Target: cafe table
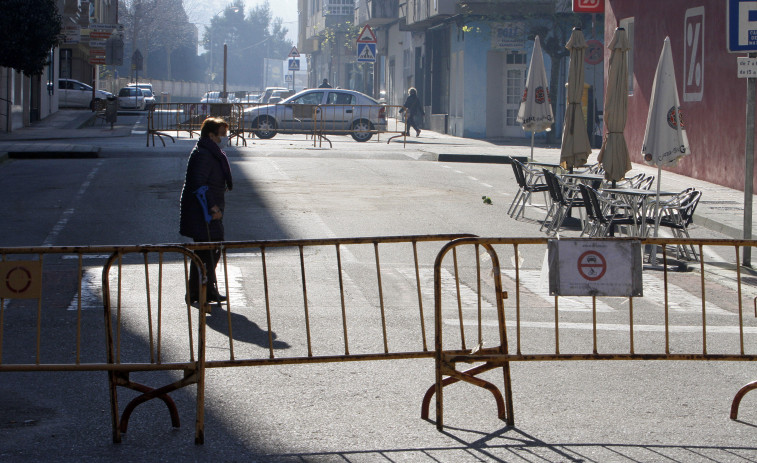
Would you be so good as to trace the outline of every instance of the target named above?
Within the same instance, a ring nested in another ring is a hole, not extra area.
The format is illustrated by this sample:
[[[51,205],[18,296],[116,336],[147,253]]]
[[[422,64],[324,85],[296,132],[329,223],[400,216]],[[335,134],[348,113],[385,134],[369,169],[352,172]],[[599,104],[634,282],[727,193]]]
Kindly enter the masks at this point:
[[[635,224],[634,229],[635,236],[644,238],[647,232],[646,225],[650,201],[657,197],[657,191],[637,188],[605,188],[601,192],[612,195],[620,200],[622,204],[631,208]],[[660,191],[658,196],[663,197],[675,196],[679,192]]]

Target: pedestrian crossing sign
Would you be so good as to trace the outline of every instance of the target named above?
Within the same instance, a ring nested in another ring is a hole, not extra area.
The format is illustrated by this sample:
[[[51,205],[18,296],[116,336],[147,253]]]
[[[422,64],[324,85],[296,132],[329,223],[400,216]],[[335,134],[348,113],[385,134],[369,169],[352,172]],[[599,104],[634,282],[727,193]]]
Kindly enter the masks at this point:
[[[358,43],[357,52],[357,62],[376,62],[376,43]]]
[[[298,58],[289,58],[288,61],[288,70],[291,71],[299,71],[300,69],[300,59]]]

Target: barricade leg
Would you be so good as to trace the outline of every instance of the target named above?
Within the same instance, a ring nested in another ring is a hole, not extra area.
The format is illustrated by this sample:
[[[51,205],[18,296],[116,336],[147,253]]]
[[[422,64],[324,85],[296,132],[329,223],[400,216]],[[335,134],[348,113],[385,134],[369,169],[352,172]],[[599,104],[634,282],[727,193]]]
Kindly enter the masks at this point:
[[[509,364],[505,373],[506,382],[505,387],[510,396],[506,407],[501,394],[497,388],[492,384],[477,378],[474,376],[498,367],[500,365],[494,365],[487,363],[462,372],[457,372],[441,380],[441,388],[462,381],[467,381],[489,390],[494,395],[498,410],[498,415],[500,419],[508,418],[511,416],[512,400],[509,382]],[[429,387],[424,396],[422,403],[421,417],[424,419],[429,419],[429,411],[431,399],[437,391],[437,385],[435,384]]]
[[[739,406],[742,399],[748,392],[752,390],[757,389],[757,380],[742,387],[737,393],[733,400],[731,409],[730,418],[735,421],[737,418]]]
[[[138,405],[154,398],[159,398],[165,403],[170,413],[172,426],[177,428],[181,426],[177,408],[174,402],[166,393],[184,386],[180,384],[189,377],[194,375],[185,375],[184,380],[156,389],[130,380],[128,371],[124,374],[115,373],[115,377],[116,385],[125,387],[144,393],[131,401],[126,407],[119,423],[120,432],[125,433],[127,432],[129,418],[131,414]]]

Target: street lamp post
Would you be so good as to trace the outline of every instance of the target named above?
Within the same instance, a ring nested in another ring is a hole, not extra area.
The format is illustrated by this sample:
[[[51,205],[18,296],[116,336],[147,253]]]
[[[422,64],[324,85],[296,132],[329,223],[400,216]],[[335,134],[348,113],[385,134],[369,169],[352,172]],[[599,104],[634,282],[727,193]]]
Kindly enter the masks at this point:
[[[213,20],[220,14],[226,11],[231,11],[232,13],[236,13],[240,11],[240,7],[232,6],[223,9],[217,12],[212,18],[210,24],[210,60],[209,71],[211,83],[213,79],[213,59],[214,39]]]

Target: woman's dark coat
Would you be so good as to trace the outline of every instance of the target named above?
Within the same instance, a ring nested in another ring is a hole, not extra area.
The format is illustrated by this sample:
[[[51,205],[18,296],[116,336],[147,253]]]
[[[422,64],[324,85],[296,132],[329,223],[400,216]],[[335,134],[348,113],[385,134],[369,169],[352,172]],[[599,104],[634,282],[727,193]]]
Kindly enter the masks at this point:
[[[181,196],[180,219],[180,234],[199,241],[220,241],[224,240],[222,220],[212,220],[210,224],[206,224],[201,205],[194,192],[204,185],[208,186],[206,193],[208,211],[217,205],[223,213],[225,206],[224,196],[226,188],[226,179],[224,175],[223,164],[225,160],[220,158],[204,147],[198,142],[189,157],[186,173],[186,177]]]

